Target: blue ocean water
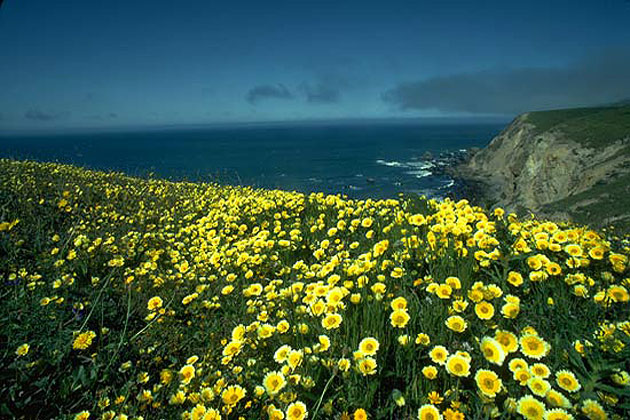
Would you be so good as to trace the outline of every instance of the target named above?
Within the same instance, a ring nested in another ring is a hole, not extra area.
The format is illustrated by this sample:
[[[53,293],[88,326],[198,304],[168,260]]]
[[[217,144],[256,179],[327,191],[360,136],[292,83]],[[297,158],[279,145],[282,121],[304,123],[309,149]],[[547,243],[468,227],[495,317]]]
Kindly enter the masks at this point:
[[[435,169],[436,161],[427,158],[426,151],[437,157],[440,153],[485,146],[504,126],[496,124],[441,125],[359,123],[353,124],[304,124],[221,127],[85,134],[0,136],[0,157],[64,162],[95,169],[122,171],[132,175],[144,176],[150,174],[167,179],[205,181],[307,192],[341,193],[353,198],[395,198],[399,192],[416,192],[438,197],[444,196],[452,185],[452,180]]]

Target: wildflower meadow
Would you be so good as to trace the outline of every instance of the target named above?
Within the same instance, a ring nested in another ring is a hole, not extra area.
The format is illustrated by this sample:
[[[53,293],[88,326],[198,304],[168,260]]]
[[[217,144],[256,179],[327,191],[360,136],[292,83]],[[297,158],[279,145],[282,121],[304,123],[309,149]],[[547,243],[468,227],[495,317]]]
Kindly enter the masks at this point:
[[[506,214],[502,209],[485,210],[464,200],[431,200],[410,195],[388,200],[355,200],[339,195],[309,194],[202,183],[178,182],[86,170],[66,165],[2,159],[0,163],[0,418],[134,419],[288,419],[394,419],[449,420],[496,418],[559,419],[619,419],[630,418],[630,244],[625,237],[576,225]]]

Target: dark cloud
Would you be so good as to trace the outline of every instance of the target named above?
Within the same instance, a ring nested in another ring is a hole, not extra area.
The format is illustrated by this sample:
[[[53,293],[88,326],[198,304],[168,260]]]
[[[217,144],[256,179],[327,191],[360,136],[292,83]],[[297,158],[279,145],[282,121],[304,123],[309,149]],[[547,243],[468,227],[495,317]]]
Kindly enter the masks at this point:
[[[260,100],[273,98],[276,99],[293,99],[293,94],[282,84],[278,84],[274,85],[268,84],[270,85],[260,85],[256,86],[249,90],[246,96],[247,101],[252,104],[256,104]]]
[[[105,115],[98,114],[90,115],[85,117],[85,118],[95,120],[115,119],[118,118],[118,114],[109,112],[111,113],[103,114]]]
[[[27,111],[23,116],[27,119],[37,121],[51,121],[66,117],[70,114],[66,112],[56,113],[45,112],[41,110],[36,108],[32,108]]]
[[[310,84],[305,82],[300,86],[301,90],[305,93],[307,102],[312,103],[335,103],[339,101],[340,97],[340,89],[320,83]]]
[[[568,107],[598,105],[616,102],[630,97],[630,50],[618,50],[592,55],[563,68],[549,68],[545,67],[512,69],[499,69],[476,72],[455,74],[407,83],[402,83],[384,93],[382,99],[404,110],[417,109],[435,109],[440,111],[481,113],[514,114],[526,111]]]
[[[351,83],[343,77],[335,74],[324,74],[317,77],[317,82],[304,82],[300,85],[300,89],[305,95],[308,103],[336,103],[340,101],[342,90],[351,86]]]

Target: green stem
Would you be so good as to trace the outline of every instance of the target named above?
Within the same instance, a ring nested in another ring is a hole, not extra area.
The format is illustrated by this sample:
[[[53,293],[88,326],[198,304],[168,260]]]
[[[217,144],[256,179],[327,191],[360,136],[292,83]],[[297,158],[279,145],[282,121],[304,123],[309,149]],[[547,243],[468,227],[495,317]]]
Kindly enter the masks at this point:
[[[327,382],[323,390],[316,407],[314,411],[313,419],[316,419],[322,402],[325,394],[330,384],[335,377],[336,375],[336,371],[330,378]]]

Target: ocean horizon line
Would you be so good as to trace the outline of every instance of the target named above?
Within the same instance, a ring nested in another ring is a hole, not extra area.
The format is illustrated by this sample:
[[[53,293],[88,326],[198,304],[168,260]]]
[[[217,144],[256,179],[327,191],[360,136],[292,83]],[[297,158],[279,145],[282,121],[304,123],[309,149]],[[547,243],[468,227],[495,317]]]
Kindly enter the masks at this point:
[[[243,129],[297,127],[295,126],[313,127],[367,125],[374,125],[445,126],[457,126],[495,124],[507,124],[515,117],[510,115],[500,115],[495,116],[470,116],[460,117],[456,116],[438,117],[403,117],[381,118],[355,118],[321,119],[279,120],[259,121],[192,123],[158,124],[136,125],[73,127],[44,127],[33,129],[16,128],[12,129],[3,129],[0,133],[0,137],[43,136],[69,135],[76,134],[93,134],[179,131],[212,130],[232,129],[236,130]]]

